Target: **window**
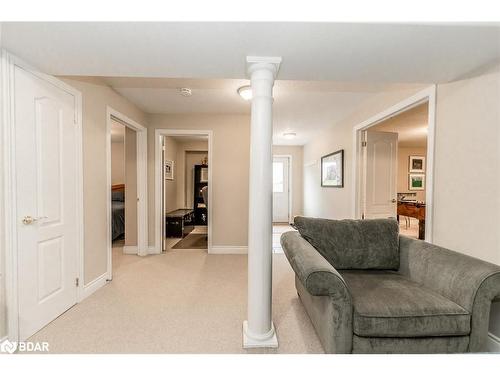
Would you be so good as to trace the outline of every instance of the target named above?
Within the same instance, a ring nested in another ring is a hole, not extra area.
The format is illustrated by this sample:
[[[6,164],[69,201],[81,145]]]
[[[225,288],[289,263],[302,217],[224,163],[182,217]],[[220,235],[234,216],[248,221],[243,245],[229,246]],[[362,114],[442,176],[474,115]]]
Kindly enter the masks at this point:
[[[284,167],[283,162],[273,162],[273,193],[283,193],[284,191]]]

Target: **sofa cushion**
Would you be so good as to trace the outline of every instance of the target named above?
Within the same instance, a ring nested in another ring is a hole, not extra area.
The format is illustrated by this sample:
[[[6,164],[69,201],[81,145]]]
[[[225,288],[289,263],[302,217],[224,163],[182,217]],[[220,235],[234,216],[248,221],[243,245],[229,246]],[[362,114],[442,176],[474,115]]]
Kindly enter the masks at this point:
[[[294,219],[294,223],[300,234],[320,252],[337,270],[348,269],[374,269],[397,270],[399,266],[399,242],[398,233],[399,227],[396,220],[390,219],[356,220],[331,220],[298,216]]]
[[[353,302],[353,330],[356,335],[364,337],[408,337],[451,336],[469,335],[470,331],[470,314],[462,307],[431,290],[423,287],[395,272],[389,271],[343,271],[341,273],[350,291]]]

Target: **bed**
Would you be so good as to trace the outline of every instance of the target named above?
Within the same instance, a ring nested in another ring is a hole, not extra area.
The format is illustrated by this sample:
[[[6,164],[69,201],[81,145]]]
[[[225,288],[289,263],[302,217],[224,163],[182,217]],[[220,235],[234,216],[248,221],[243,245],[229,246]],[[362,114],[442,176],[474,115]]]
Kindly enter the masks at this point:
[[[125,188],[124,184],[112,185],[112,222],[111,220],[112,239],[113,241],[124,235],[125,231]]]

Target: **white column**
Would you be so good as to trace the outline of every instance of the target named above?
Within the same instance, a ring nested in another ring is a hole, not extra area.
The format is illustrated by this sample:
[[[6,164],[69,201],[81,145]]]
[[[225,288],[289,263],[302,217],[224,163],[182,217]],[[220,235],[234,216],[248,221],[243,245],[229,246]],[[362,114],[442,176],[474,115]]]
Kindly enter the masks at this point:
[[[248,320],[243,323],[243,348],[264,347],[277,347],[278,343],[272,320],[272,105],[273,101],[272,90],[275,78],[282,58],[247,57],[248,73],[251,78],[252,96],[251,119],[250,156],[249,214],[248,241]]]

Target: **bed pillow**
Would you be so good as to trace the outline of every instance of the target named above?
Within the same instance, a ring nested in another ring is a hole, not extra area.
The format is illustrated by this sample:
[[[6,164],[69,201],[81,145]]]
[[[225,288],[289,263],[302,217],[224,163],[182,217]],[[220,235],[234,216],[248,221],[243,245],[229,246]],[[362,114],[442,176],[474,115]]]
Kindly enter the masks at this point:
[[[119,201],[123,202],[124,200],[124,192],[122,191],[116,191],[112,192],[112,201]]]

